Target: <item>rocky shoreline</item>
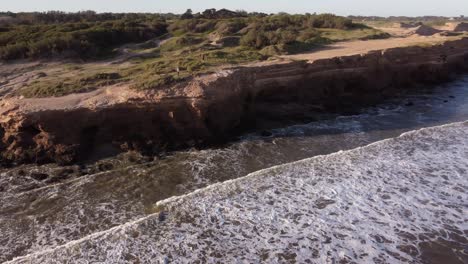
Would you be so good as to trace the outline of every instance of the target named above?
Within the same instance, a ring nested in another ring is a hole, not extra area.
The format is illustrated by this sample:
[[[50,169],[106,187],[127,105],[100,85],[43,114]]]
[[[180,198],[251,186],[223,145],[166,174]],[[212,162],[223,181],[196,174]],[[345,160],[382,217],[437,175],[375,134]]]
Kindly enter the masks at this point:
[[[134,93],[129,97],[104,104],[52,107],[44,103],[38,108],[26,108],[23,103],[26,99],[1,99],[0,104],[0,150],[5,161],[24,162],[49,162],[68,163],[86,159],[97,148],[111,148],[118,151],[135,150],[150,153],[223,142],[233,135],[247,129],[261,128],[265,120],[273,121],[311,119],[316,114],[332,111],[348,111],[356,105],[369,105],[421,85],[429,85],[448,81],[458,74],[468,72],[468,38],[431,46],[395,48],[358,55],[317,60],[313,62],[299,61],[262,63],[222,69],[212,74],[196,77],[189,81],[156,91]]]

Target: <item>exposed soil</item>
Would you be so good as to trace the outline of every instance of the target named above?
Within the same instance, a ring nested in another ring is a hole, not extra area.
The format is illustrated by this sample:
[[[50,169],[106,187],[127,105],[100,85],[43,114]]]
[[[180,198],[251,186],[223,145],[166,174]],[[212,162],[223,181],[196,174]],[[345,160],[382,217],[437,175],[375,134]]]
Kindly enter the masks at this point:
[[[396,37],[388,39],[371,40],[363,41],[354,41],[338,43],[327,46],[319,50],[308,53],[283,56],[283,58],[290,59],[314,61],[320,59],[345,56],[368,53],[369,51],[382,50],[421,44],[425,43],[429,45],[439,43],[450,39],[442,35],[426,36],[412,35],[407,37]]]
[[[136,150],[153,153],[158,151],[204,145],[224,141],[229,137],[246,129],[259,128],[258,119],[309,120],[317,113],[333,111],[349,111],[356,105],[374,104],[383,98],[396,95],[417,85],[438,83],[449,80],[453,74],[467,71],[468,38],[456,41],[442,42],[451,38],[439,36],[423,37],[412,36],[408,38],[395,38],[387,40],[356,41],[332,45],[315,52],[283,57],[273,60],[242,65],[221,67],[213,73],[195,77],[187,81],[150,91],[131,90],[127,84],[118,84],[90,92],[52,98],[26,98],[6,96],[0,103],[0,134],[3,138],[2,154],[7,160],[45,162],[51,161],[66,163],[88,156],[91,150],[98,145],[108,145],[121,150]],[[8,85],[35,76],[35,67],[45,67],[41,65],[28,64],[32,71],[17,72],[6,65],[0,66],[12,73],[6,75]],[[49,74],[60,67],[50,67]],[[409,47],[421,43],[425,45]],[[16,74],[17,78],[7,78]],[[20,67],[18,62],[13,67]]]

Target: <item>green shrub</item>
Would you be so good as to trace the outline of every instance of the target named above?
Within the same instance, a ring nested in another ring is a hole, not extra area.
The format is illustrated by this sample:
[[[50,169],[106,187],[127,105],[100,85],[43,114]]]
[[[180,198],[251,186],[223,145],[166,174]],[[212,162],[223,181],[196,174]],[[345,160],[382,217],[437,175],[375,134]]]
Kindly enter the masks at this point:
[[[156,89],[174,83],[174,82],[182,80],[183,78],[178,77],[175,75],[170,74],[166,74],[164,75],[160,75],[152,76],[146,79],[140,80],[133,84],[132,88],[141,90]]]
[[[298,35],[298,36],[297,40],[302,42],[306,42],[312,39],[314,39],[318,37],[320,37],[320,32],[314,29],[307,29],[303,31]]]
[[[352,23],[350,19],[330,14],[312,15],[289,15],[284,13],[275,15],[249,14],[243,16],[227,10],[217,10],[209,9],[202,15],[192,15],[189,9],[182,19],[167,15],[135,14],[98,14],[91,12],[86,12],[75,14],[69,14],[60,12],[12,14],[22,23],[4,27],[0,31],[0,60],[7,60],[23,58],[47,58],[59,55],[68,57],[91,58],[97,58],[110,52],[114,47],[127,43],[145,41],[169,33],[173,36],[180,37],[177,41],[170,41],[161,48],[165,51],[173,51],[200,44],[206,40],[207,34],[215,31],[220,37],[242,37],[240,41],[241,45],[251,48],[262,49],[267,46],[286,45],[298,42],[311,43],[327,36],[319,36],[317,29],[330,29],[349,30],[360,26]],[[210,49],[209,45],[205,45],[196,48]],[[385,36],[374,34],[371,38],[379,38]],[[164,20],[170,16],[171,20]]]
[[[186,33],[201,33],[210,31],[214,30],[214,29],[216,25],[216,21],[203,19],[183,19],[181,20],[177,20],[171,23],[168,28],[168,31],[175,35],[180,35]]]
[[[222,36],[228,36],[233,35],[239,32],[239,31],[247,26],[246,20],[244,19],[235,19],[231,20],[223,20],[217,23],[216,26],[216,32],[220,34]]]
[[[186,35],[182,36],[173,38],[166,42],[160,47],[162,51],[166,52],[171,51],[173,51],[181,49],[185,47],[193,46],[194,45],[200,44],[205,40],[202,38],[190,35]]]
[[[241,45],[258,49],[262,49],[269,46],[282,45],[297,47],[306,47],[312,44],[325,43],[325,38],[318,29],[350,30],[356,26],[350,19],[329,14],[315,15],[295,15],[279,14],[277,15],[251,19],[249,25],[242,30],[245,34],[241,40]]]
[[[242,37],[240,41],[241,45],[249,47],[253,47],[257,49],[260,49],[264,47],[269,45],[268,39],[265,34],[265,32],[260,30],[255,29],[251,29],[247,34]]]
[[[163,22],[152,21],[143,23],[139,21],[106,21],[104,22],[87,23],[40,25],[23,25],[13,26],[8,32],[0,32],[0,60],[7,60],[25,58],[46,58],[57,55],[65,55],[73,57],[90,58],[95,58],[110,50],[112,47],[126,43],[144,41],[167,33],[167,25]]]
[[[210,20],[199,23],[199,24],[196,25],[193,31],[196,33],[201,33],[208,32],[214,30],[214,29],[216,25],[216,21]]]
[[[310,15],[307,24],[309,28],[325,28],[346,29],[350,28],[354,25],[351,19],[349,19],[331,14],[322,14],[318,15]]]
[[[272,45],[270,46],[265,47],[259,52],[263,55],[270,57],[280,55],[285,51],[283,46],[279,45]]]

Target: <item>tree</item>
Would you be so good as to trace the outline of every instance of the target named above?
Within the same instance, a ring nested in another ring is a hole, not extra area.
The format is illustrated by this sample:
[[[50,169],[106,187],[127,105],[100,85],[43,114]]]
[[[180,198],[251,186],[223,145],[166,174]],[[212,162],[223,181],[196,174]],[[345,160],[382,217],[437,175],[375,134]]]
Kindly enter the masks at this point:
[[[248,16],[248,12],[244,10],[237,10],[235,11],[239,16],[243,17],[247,17]]]
[[[212,19],[216,18],[216,9],[212,8],[214,9],[206,9],[202,14],[203,17],[207,19]]]
[[[183,19],[191,19],[195,16],[193,16],[193,11],[191,9],[187,9],[187,11],[180,17]]]

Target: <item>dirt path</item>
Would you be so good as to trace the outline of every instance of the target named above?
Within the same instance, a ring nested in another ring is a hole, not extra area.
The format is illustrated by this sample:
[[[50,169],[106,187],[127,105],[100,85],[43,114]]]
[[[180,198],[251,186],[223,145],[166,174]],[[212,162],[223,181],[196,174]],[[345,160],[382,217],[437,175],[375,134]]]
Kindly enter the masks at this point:
[[[451,39],[449,38],[438,34],[436,35],[427,37],[425,36],[413,36],[402,38],[395,38],[374,40],[342,42],[326,46],[325,48],[308,53],[281,56],[281,58],[299,60],[305,60],[312,61],[334,57],[345,56],[368,53],[368,52],[376,50],[382,50],[392,48],[408,46],[426,43],[429,44],[434,44]]]

